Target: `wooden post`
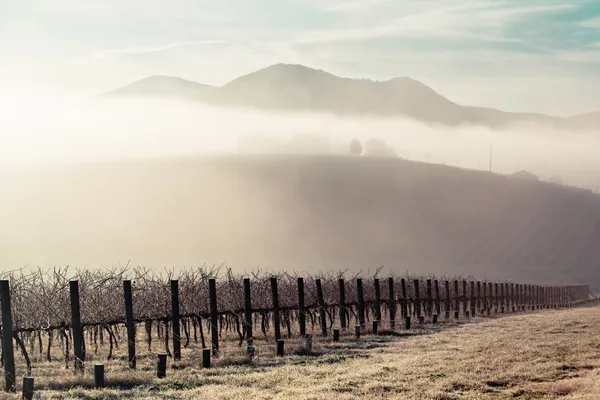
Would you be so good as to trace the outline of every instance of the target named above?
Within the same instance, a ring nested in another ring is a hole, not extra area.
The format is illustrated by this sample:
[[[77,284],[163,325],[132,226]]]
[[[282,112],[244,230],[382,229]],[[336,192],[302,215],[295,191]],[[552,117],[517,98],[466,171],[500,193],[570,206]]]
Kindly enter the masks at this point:
[[[166,377],[167,354],[161,353],[162,354],[158,354],[157,373],[157,378],[161,379]]]
[[[390,325],[390,329],[394,330],[395,324],[396,308],[396,304],[394,290],[394,282],[392,277],[388,277],[388,296],[389,306],[388,304],[389,309]]]
[[[476,311],[475,292],[475,283],[474,281],[470,281],[470,304],[471,316],[474,317],[476,316]]]
[[[303,278],[299,277],[297,280],[298,295],[299,307],[299,322],[300,336],[305,338],[306,332],[306,319],[305,304],[304,287],[304,283]]]
[[[411,326],[411,316],[407,316],[405,319],[405,328],[406,330],[410,330]]]
[[[401,296],[402,294],[401,303],[401,316],[402,318],[406,318],[408,316],[407,303],[406,283],[404,278],[402,278],[401,281]]]
[[[451,299],[450,286],[449,281],[445,280],[445,295],[446,299],[445,304],[445,319],[449,319],[450,317],[451,303]]]
[[[516,302],[515,295],[515,290],[514,283],[512,283],[511,282],[510,287],[511,306],[513,314],[515,311],[515,306]]]
[[[373,335],[377,335],[378,333],[378,320],[373,320],[372,323],[372,331]]]
[[[283,357],[284,355],[284,340],[282,339],[277,339],[276,343],[277,347],[277,356],[279,357]]]
[[[462,286],[463,292],[462,290],[463,297],[462,295],[463,305],[463,311],[464,315],[468,317],[468,309],[467,302],[468,304],[467,289],[467,282],[468,281],[464,280],[462,282]]]
[[[375,320],[379,321],[380,319],[381,321],[381,301],[380,284],[379,279],[375,278],[374,280],[375,296]]]
[[[339,312],[340,324],[342,329],[346,329],[347,325],[346,320],[346,308],[345,287],[345,283],[343,278],[338,279],[339,291]]]
[[[219,339],[218,316],[217,298],[216,285],[216,279],[212,278],[209,281],[209,294],[210,302],[211,324],[211,330],[212,354],[216,356],[219,350]]]
[[[364,298],[364,294],[363,289],[362,280],[363,279],[359,278],[356,280],[357,288],[358,311],[359,323],[361,329],[364,327],[365,323],[365,317]]]
[[[433,303],[432,284],[432,280],[427,278],[426,282],[427,300],[426,311],[426,315],[430,317],[433,313]]]
[[[132,284],[130,280],[123,281],[124,294],[125,308],[126,322],[128,341],[128,358],[129,368],[136,369],[136,335],[135,324],[133,312]]]
[[[252,331],[253,327],[252,314],[251,291],[251,283],[249,278],[244,278],[244,305],[245,311],[244,320],[244,324],[246,331],[246,336],[248,343],[253,344],[253,333]]]
[[[94,376],[95,388],[98,389],[103,388],[105,387],[104,366],[103,364],[95,364],[94,367]]]
[[[207,369],[211,367],[211,349],[209,348],[204,348],[202,351],[202,367],[205,369]]]
[[[481,305],[482,294],[481,291],[481,282],[479,281],[477,281],[477,289],[476,308],[481,312],[479,313],[483,313]]]
[[[338,328],[334,328],[333,331],[333,342],[339,342],[340,334],[340,332]]]
[[[9,280],[0,280],[0,300],[2,312],[2,346],[4,363],[5,385],[4,390],[7,392],[16,392],[16,378],[14,358],[13,335],[13,328],[10,289]]]
[[[504,283],[500,283],[500,313],[503,314],[505,313],[505,302],[504,287]]]
[[[360,325],[356,325],[355,328],[355,338],[358,339],[360,338],[361,330],[361,329]]]
[[[487,310],[487,304],[488,306],[487,299],[487,282],[484,281],[482,287],[483,290],[481,298],[481,312],[482,314],[486,314]]]
[[[494,298],[493,296],[494,303],[494,313],[498,314],[499,304],[499,300],[500,300],[498,282],[494,283]]]
[[[454,311],[455,315],[455,319],[459,319],[460,311],[460,302],[459,287],[458,282],[456,279],[454,282],[454,286],[455,298],[454,300],[455,304]]]
[[[22,392],[22,396],[23,400],[32,400],[34,395],[34,378],[32,377],[23,377]]]
[[[80,314],[79,286],[77,280],[70,280],[70,296],[73,338],[74,366],[75,373],[83,373],[83,364],[84,358],[82,344],[83,341]]]
[[[435,280],[434,283],[435,297],[435,301],[436,315],[440,315],[441,313],[440,298],[440,294],[438,280]]]
[[[173,356],[174,360],[181,360],[181,349],[180,326],[180,322],[179,315],[180,317],[179,306],[179,289],[178,280],[171,280],[171,306],[172,304],[171,314],[173,342]]]
[[[419,317],[421,316],[421,311],[420,290],[420,281],[416,278],[413,283],[414,283],[415,296],[414,305],[416,315]]]
[[[277,340],[281,339],[280,326],[279,302],[278,296],[277,281],[277,277],[271,277],[270,280],[271,285],[273,313],[274,318],[273,323],[275,334],[275,339]]]
[[[322,336],[325,337],[327,336],[327,323],[326,316],[324,299],[321,281],[320,279],[316,279],[317,294],[319,309],[321,329],[322,331]]]

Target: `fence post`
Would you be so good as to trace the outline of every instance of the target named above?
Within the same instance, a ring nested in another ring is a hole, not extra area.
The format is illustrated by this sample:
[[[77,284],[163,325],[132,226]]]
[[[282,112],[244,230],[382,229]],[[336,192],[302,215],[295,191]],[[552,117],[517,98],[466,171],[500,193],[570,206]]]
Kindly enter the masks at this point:
[[[426,283],[427,298],[426,315],[428,316],[432,316],[433,312],[433,305],[432,284],[432,280],[427,278]]]
[[[406,283],[404,278],[401,278],[401,296],[402,294],[401,303],[401,316],[402,318],[406,318],[408,316],[407,303]]]
[[[171,280],[171,303],[172,307],[171,314],[172,325],[173,345],[173,356],[174,360],[181,360],[181,350],[180,325],[179,314],[180,316],[179,307],[179,289],[178,280]]]
[[[82,345],[82,331],[80,315],[79,285],[77,280],[70,280],[70,301],[71,307],[72,325],[74,360],[74,373],[83,372],[83,363],[84,359]]]
[[[482,296],[481,289],[481,282],[479,281],[478,280],[476,284],[477,286],[476,307],[476,310],[479,310],[480,313],[482,313],[481,300]]]
[[[34,378],[32,377],[23,377],[22,392],[22,396],[23,400],[32,400],[34,395]]]
[[[362,330],[363,327],[364,329],[365,321],[365,317],[364,298],[364,294],[363,289],[362,280],[363,279],[359,278],[356,280],[357,288],[358,311],[359,320],[359,324]]]
[[[503,314],[505,313],[505,285],[504,283],[500,283],[500,313]]]
[[[420,281],[416,278],[413,283],[414,283],[415,297],[414,304],[415,312],[416,316],[420,318],[421,316],[421,310],[420,289]]]
[[[439,315],[441,314],[440,297],[439,285],[438,280],[435,280],[434,283],[435,297],[436,315],[440,316]]]
[[[103,364],[95,364],[94,367],[94,375],[95,387],[96,389],[103,388],[105,387],[104,366]]]
[[[125,310],[126,318],[126,322],[128,341],[128,356],[129,368],[136,369],[136,336],[135,323],[133,315],[132,284],[130,280],[125,280],[123,283],[124,292]]]
[[[445,306],[445,319],[449,319],[450,318],[451,300],[450,288],[449,281],[445,280],[445,299],[446,297]]]
[[[347,327],[346,320],[346,310],[345,287],[345,283],[343,278],[339,278],[338,282],[339,288],[339,315],[341,328],[344,329]]]
[[[277,284],[277,277],[272,277],[270,278],[272,297],[272,302],[274,319],[273,322],[275,334],[275,339],[277,340],[281,339],[280,326],[279,304]]]
[[[0,298],[2,314],[2,344],[4,363],[5,385],[4,390],[7,392],[16,392],[16,376],[14,360],[13,333],[13,328],[10,289],[9,280],[0,280]]]
[[[252,331],[253,327],[252,314],[251,291],[251,283],[249,278],[244,278],[244,306],[245,308],[244,323],[246,330],[246,335],[248,343],[251,344],[253,343],[253,333]]]
[[[204,348],[202,351],[202,364],[204,369],[207,369],[211,367],[211,349],[209,348]]]
[[[300,276],[297,280],[298,295],[299,307],[299,322],[300,336],[304,338],[306,335],[306,318],[305,305],[304,284],[304,280]]]
[[[320,321],[322,333],[322,336],[325,337],[327,336],[327,323],[326,316],[324,299],[321,281],[321,279],[316,279],[317,295],[318,303],[319,307]]]
[[[464,315],[468,317],[469,315],[468,307],[467,305],[468,301],[467,290],[467,281],[465,280],[462,281],[463,297],[462,296],[463,304],[463,311]]]
[[[219,339],[218,316],[217,298],[216,285],[216,279],[212,277],[209,281],[209,293],[210,303],[211,325],[211,329],[212,349],[213,355],[217,356],[219,349]]]
[[[460,302],[459,287],[458,280],[455,280],[454,283],[455,298],[455,302],[454,313],[455,319],[459,319],[460,311]]]
[[[157,378],[161,379],[166,377],[167,354],[161,353],[162,354],[158,354],[157,373]]]
[[[394,282],[392,277],[388,277],[388,292],[389,306],[390,325],[390,329],[394,330],[395,326],[396,306],[395,296],[394,291]]]
[[[380,283],[378,278],[374,278],[375,298],[375,320],[380,321],[381,319],[381,300],[380,287]]]

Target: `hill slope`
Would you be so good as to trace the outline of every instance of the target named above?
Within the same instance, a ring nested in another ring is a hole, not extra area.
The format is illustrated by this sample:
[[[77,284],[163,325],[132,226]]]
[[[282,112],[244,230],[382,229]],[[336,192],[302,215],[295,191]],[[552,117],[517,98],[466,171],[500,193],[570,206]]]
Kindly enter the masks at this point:
[[[582,116],[565,119],[532,113],[510,113],[488,108],[463,106],[449,100],[422,83],[409,78],[396,78],[383,82],[360,79],[341,78],[326,72],[299,65],[277,64],[238,78],[221,87],[211,87],[168,77],[152,77],[109,93],[108,96],[165,96],[165,90],[170,97],[180,92],[183,99],[190,99],[217,106],[230,106],[293,111],[316,111],[358,115],[403,116],[427,123],[454,126],[465,124],[475,124],[498,128],[513,124],[530,122],[565,129],[600,129],[600,121]],[[170,79],[173,83],[168,90]],[[156,80],[160,81],[161,85],[156,85]]]
[[[132,258],[132,263],[156,266],[183,266],[225,262],[238,269],[257,267],[309,270],[386,267],[423,273],[461,273],[482,278],[530,280],[536,282],[599,282],[600,197],[587,191],[486,173],[393,159],[338,157],[314,157],[249,156],[83,165],[0,175],[2,192],[0,220],[0,268],[12,268],[25,265],[110,265]]]

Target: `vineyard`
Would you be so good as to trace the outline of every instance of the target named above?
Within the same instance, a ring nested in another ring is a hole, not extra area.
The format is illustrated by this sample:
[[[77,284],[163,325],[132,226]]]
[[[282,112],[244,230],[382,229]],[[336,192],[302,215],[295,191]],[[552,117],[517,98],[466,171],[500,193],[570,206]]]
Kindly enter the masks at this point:
[[[227,268],[202,268],[157,273],[147,269],[79,270],[59,269],[10,272],[2,276],[3,360],[5,364],[6,390],[15,390],[17,372],[11,362],[14,344],[22,357],[16,357],[22,375],[33,376],[36,362],[54,365],[58,368],[73,369],[74,375],[91,370],[91,362],[101,363],[115,358],[118,351],[128,350],[123,356],[123,369],[135,369],[138,360],[159,358],[164,366],[167,357],[176,362],[182,359],[182,348],[205,354],[204,367],[211,367],[210,355],[216,361],[231,348],[238,348],[250,362],[261,348],[276,348],[277,355],[282,357],[284,340],[300,340],[309,354],[313,341],[347,340],[367,334],[392,334],[428,324],[442,324],[446,321],[550,308],[569,307],[585,303],[590,299],[589,286],[545,286],[507,282],[478,281],[461,277],[381,276],[379,270],[367,277],[346,272],[315,275],[256,271],[248,276],[237,275]],[[12,325],[12,339],[5,334],[8,322]]]

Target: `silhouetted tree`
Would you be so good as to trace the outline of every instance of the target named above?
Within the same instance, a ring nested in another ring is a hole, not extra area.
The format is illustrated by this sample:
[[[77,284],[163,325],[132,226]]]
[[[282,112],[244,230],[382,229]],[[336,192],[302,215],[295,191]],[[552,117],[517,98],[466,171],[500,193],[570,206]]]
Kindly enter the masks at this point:
[[[357,139],[356,138],[352,140],[350,144],[349,149],[350,154],[359,155],[361,155],[363,151],[363,147],[361,142]]]

